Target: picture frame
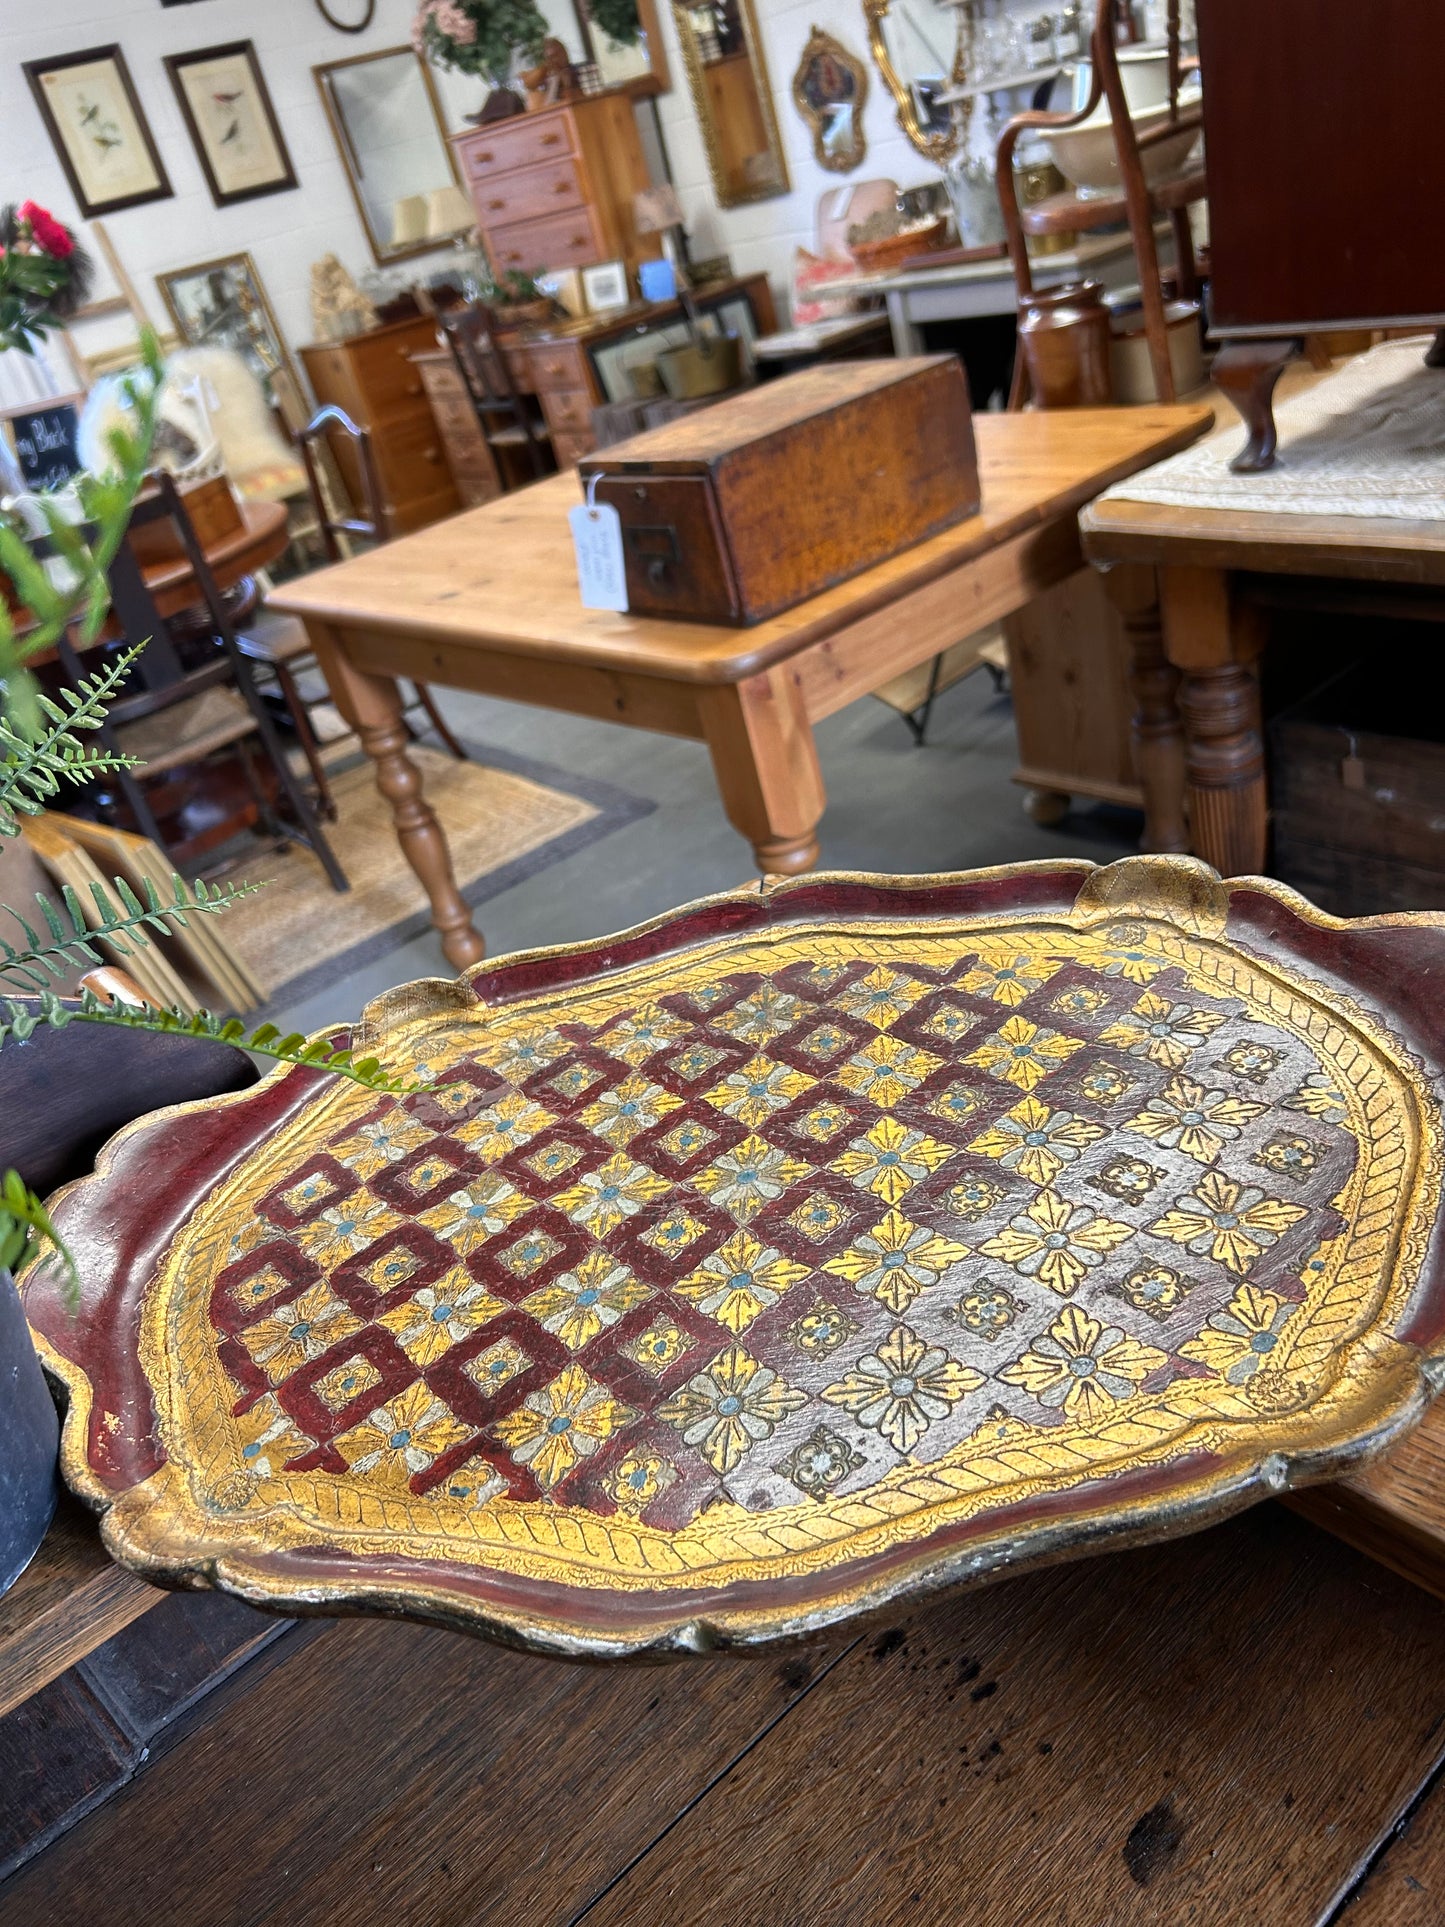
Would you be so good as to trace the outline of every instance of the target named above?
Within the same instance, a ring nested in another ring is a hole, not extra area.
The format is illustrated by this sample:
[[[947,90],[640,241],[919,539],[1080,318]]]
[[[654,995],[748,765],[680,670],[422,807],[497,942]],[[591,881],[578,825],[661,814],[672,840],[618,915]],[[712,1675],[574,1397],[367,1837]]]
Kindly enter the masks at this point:
[[[155,281],[181,342],[193,346],[219,346],[235,350],[262,383],[271,401],[284,407],[288,392],[303,393],[296,368],[250,253],[238,252],[159,273]]]
[[[576,268],[565,268],[535,276],[536,285],[542,293],[556,301],[570,318],[583,318],[587,312],[580,271]]]
[[[623,260],[617,259],[584,267],[581,271],[581,283],[588,313],[595,314],[618,310],[630,306],[631,296],[626,265]]]
[[[221,207],[296,188],[298,183],[252,41],[225,43],[165,57],[165,64],[215,205]]]
[[[22,63],[24,72],[82,217],[89,218],[171,197],[173,191],[118,43]]]

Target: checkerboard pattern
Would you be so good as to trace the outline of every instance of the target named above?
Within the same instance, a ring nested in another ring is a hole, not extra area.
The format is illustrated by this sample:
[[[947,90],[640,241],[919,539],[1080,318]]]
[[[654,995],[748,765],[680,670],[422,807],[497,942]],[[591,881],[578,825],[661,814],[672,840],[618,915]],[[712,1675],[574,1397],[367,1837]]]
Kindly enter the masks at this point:
[[[1031,931],[944,965],[911,960],[906,939],[832,940],[825,960],[714,974],[716,963],[684,959],[670,988],[602,1021],[452,1029],[433,1055],[431,1087],[357,1115],[268,1190],[215,1281],[209,1314],[250,1470],[326,1472],[481,1506],[502,1495],[680,1528],[721,1500],[759,1512],[866,1489],[903,1462],[928,1463],[990,1428],[1002,1437],[1084,1423],[1178,1378],[1215,1375],[1237,1390],[1269,1372],[1271,1356],[1341,1220],[1332,1204],[1357,1160],[1345,1095],[1296,1033],[1131,943],[1127,927],[1075,955]]]

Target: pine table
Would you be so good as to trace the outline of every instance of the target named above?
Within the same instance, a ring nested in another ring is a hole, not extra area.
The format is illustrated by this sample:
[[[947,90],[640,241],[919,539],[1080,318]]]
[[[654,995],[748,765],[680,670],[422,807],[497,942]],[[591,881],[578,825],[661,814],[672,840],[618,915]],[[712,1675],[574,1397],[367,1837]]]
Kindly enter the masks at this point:
[[[768,621],[743,629],[583,610],[565,515],[581,498],[575,473],[559,475],[285,586],[269,598],[270,606],[302,618],[337,704],[373,759],[405,856],[426,890],[447,957],[458,970],[480,961],[485,948],[454,879],[445,833],[425,798],[404,725],[395,678],[414,678],[707,742],[725,812],[765,873],[796,874],[815,865],[825,794],[812,733],[817,722],[1084,569],[1077,514],[1101,490],[1193,443],[1213,420],[1204,406],[1176,406],[983,416],[975,420],[983,509],[954,528]],[[1144,751],[1147,848],[1174,848],[1168,825],[1178,819],[1179,773]],[[1163,656],[1148,608],[1127,612],[1146,744]]]

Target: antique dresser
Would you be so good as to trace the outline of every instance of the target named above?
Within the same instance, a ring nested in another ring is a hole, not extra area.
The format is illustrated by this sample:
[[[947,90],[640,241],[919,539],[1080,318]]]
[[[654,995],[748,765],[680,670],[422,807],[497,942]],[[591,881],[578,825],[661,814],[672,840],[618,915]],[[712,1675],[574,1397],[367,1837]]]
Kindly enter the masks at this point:
[[[651,183],[631,100],[622,94],[608,94],[477,128],[455,140],[457,157],[477,210],[478,225],[495,273],[534,273],[623,258],[631,271],[644,256],[656,255],[655,237],[639,238],[634,222],[633,197]]]
[[[457,511],[462,506],[426,394],[422,376],[410,357],[435,346],[436,323],[431,317],[419,315],[343,339],[303,346],[299,353],[318,403],[339,405],[356,423],[370,429],[393,536],[423,527]],[[361,501],[352,450],[338,440],[334,452],[353,501]]]

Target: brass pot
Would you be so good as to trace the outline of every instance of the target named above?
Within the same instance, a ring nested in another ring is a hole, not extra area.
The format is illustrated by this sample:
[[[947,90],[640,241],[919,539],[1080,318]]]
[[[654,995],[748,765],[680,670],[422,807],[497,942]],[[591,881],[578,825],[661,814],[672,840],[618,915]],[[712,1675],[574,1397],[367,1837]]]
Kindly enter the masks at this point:
[[[675,400],[690,400],[720,393],[739,385],[741,377],[741,355],[738,337],[725,335],[704,337],[662,351],[658,356],[656,365],[669,395]]]

